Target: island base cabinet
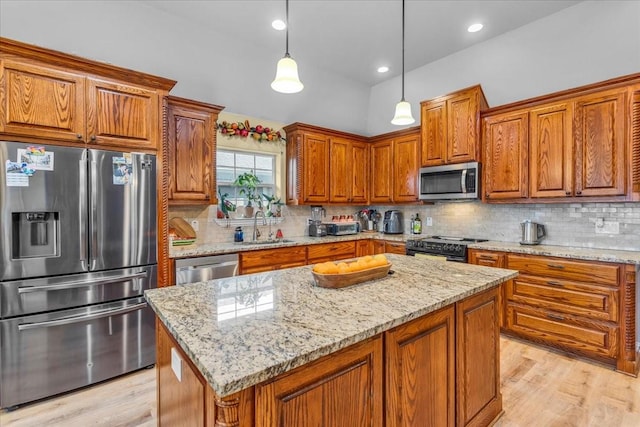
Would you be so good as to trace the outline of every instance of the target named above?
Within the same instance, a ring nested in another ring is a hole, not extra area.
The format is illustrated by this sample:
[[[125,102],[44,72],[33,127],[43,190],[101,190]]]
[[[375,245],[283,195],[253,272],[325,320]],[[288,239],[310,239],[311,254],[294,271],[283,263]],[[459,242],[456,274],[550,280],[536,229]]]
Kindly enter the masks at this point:
[[[386,427],[408,427],[412,426],[435,427],[455,426],[455,314],[453,305],[398,327],[386,333],[385,339],[386,397]]]
[[[456,331],[457,389],[456,393],[457,411],[457,426],[487,426],[502,413],[502,396],[500,392],[500,376],[498,310],[498,289],[495,288],[456,303]]]
[[[256,405],[256,413],[261,415],[256,420],[256,427],[297,426],[348,427],[367,426],[383,426],[382,416],[383,394],[382,375],[383,361],[381,336],[350,347],[336,354],[330,355],[278,377],[272,381],[258,385],[255,389]]]

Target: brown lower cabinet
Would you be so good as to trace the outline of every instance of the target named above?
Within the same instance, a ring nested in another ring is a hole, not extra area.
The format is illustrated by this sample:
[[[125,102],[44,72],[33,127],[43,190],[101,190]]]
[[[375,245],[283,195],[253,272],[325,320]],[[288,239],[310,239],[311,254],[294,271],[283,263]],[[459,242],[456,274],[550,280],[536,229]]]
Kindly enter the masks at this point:
[[[499,416],[502,410],[502,399],[499,387],[499,331],[497,321],[497,288],[493,288],[399,326],[254,386],[219,399],[161,322],[157,322],[157,368],[159,426],[258,426],[262,427],[291,426],[355,427],[360,426],[415,426],[428,427],[459,426],[488,426]],[[177,379],[171,367],[171,357],[180,359],[182,381]]]
[[[636,348],[637,325],[636,316],[636,272],[634,264],[609,263],[572,259],[476,250],[471,249],[469,262],[482,265],[499,266],[519,271],[519,276],[503,284],[502,305],[502,332],[611,365],[621,372],[637,376],[640,356]]]

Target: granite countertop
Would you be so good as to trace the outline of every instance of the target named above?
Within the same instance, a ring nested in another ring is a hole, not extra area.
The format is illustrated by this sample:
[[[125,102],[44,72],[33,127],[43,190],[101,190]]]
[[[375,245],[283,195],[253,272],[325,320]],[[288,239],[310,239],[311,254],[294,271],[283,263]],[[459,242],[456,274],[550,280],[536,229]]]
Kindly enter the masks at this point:
[[[469,248],[474,249],[498,251],[526,254],[578,259],[595,261],[619,263],[632,264],[640,265],[640,250],[634,251],[574,247],[564,246],[540,245],[522,245],[518,243],[510,242],[487,241],[487,242],[476,243],[469,245]]]
[[[170,287],[147,290],[145,295],[150,305],[217,394],[224,397],[373,336],[391,328],[492,287],[517,276],[516,271],[387,254],[394,273],[383,278],[340,289],[328,289],[315,286],[309,266]]]
[[[179,258],[233,253],[256,250],[298,246],[328,243],[344,241],[352,241],[364,239],[376,239],[383,240],[404,242],[413,235],[397,234],[386,234],[375,232],[364,232],[359,234],[340,236],[308,237],[307,236],[301,237],[287,238],[285,242],[281,242],[270,244],[252,244],[246,241],[243,243],[221,242],[189,245],[185,247],[175,246],[170,246],[169,251],[169,258]]]

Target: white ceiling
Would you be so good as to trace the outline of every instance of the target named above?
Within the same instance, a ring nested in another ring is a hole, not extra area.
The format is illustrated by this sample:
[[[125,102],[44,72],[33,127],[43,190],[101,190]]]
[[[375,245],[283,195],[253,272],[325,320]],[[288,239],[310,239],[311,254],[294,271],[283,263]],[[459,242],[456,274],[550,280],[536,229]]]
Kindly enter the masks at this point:
[[[402,4],[400,0],[289,0],[289,52],[298,63],[302,83],[306,66],[321,67],[367,85],[371,86],[401,74],[401,16]],[[464,1],[406,0],[406,16],[405,69],[409,71],[574,5],[581,1],[549,0],[506,0]],[[285,0],[223,0],[203,1],[147,0],[142,3],[177,17],[202,25],[243,42],[272,55],[275,63],[285,52],[285,32],[272,29],[271,22],[278,18],[284,20]],[[467,33],[466,28],[474,22],[484,23],[484,29],[477,33]],[[388,73],[380,74],[375,71],[380,64],[391,67]],[[233,45],[219,48],[234,50]]]

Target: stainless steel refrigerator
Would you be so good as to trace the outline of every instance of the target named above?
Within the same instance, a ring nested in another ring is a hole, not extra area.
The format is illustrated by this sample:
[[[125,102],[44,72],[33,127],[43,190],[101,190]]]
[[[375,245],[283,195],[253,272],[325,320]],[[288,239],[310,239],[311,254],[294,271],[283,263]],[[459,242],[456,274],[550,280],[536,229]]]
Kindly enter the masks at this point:
[[[144,289],[156,287],[157,260],[156,193],[156,164],[154,155],[0,141],[0,299],[0,407],[5,408],[36,400],[105,380],[155,363],[154,317],[143,296]]]

